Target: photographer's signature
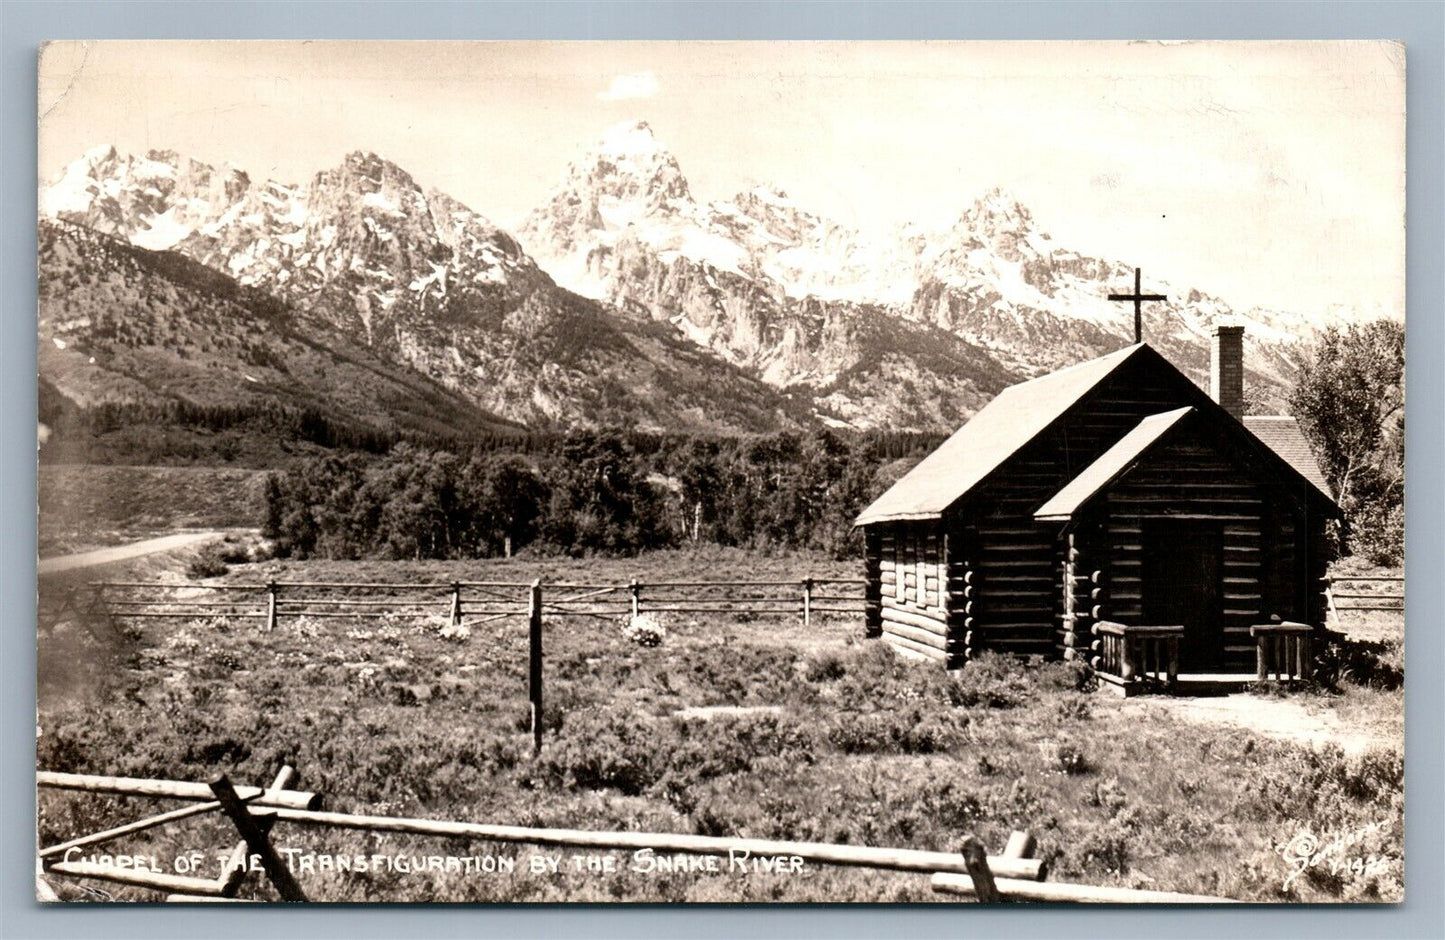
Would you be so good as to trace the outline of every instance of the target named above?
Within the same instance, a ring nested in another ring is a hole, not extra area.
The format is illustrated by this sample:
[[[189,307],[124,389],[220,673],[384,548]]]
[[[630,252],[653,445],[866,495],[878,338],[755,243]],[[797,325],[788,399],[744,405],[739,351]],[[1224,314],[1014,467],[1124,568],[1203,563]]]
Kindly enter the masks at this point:
[[[1371,835],[1386,830],[1389,824],[1382,821],[1368,824],[1335,836],[1327,841],[1321,841],[1320,837],[1303,828],[1276,850],[1290,870],[1282,885],[1287,891],[1297,879],[1311,869],[1327,867],[1331,874],[1337,876],[1348,874],[1355,877],[1375,876],[1387,872],[1397,860],[1397,856],[1386,854],[1367,854],[1351,851]]]

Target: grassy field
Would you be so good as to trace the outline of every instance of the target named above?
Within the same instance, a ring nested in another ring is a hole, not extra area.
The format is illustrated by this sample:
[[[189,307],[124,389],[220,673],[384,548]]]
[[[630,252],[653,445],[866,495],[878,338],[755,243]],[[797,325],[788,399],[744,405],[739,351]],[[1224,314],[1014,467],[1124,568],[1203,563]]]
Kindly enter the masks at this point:
[[[1402,896],[1403,743],[1392,720],[1375,726],[1377,743],[1350,751],[1188,718],[1174,710],[1093,691],[1087,674],[1071,666],[986,658],[953,675],[900,660],[880,643],[860,640],[857,618],[836,618],[807,630],[790,618],[745,622],[677,616],[658,648],[630,644],[617,625],[584,618],[547,620],[545,747],[533,759],[527,725],[525,624],[515,618],[477,627],[465,638],[443,636],[438,620],[288,620],[272,635],[240,623],[155,621],[118,642],[65,623],[40,635],[41,672],[54,658],[114,657],[112,666],[42,690],[38,761],[42,769],[200,780],[222,768],[244,783],[263,783],[287,762],[337,810],[525,825],[683,832],[951,850],[970,832],[998,852],[1012,828],[1035,832],[1052,879],[1211,894],[1257,901],[1396,900]],[[661,874],[628,870],[532,874],[529,857],[566,851],[309,829],[282,824],[274,841],[303,853],[511,857],[514,873],[303,872],[298,877],[311,898],[334,901],[929,901],[925,876],[812,866],[797,874]],[[617,560],[537,560],[455,563],[264,563],[234,567],[230,578],[571,580],[857,576],[857,565],[712,550]],[[46,844],[151,813],[153,802],[44,792],[40,800],[40,842]],[[194,820],[118,843],[114,850],[153,856],[168,871],[175,856],[201,849],[211,876],[236,834],[218,819]],[[1345,716],[1403,714],[1402,692],[1349,683],[1292,697]],[[1326,860],[1285,883],[1294,868],[1278,853],[1301,836],[1355,839],[1340,857],[1387,859],[1370,874],[1335,869]],[[154,900],[157,895],[137,889],[64,883],[66,896]],[[253,875],[247,895],[273,896]]]

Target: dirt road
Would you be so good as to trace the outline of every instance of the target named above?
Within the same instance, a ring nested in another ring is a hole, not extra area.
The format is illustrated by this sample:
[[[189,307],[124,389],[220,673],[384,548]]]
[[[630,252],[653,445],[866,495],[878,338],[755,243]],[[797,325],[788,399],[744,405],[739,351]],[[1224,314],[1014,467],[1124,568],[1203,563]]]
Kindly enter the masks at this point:
[[[1117,701],[1121,719],[1165,712],[1188,721],[1227,726],[1316,748],[1327,743],[1337,744],[1348,754],[1360,754],[1375,746],[1403,740],[1403,734],[1382,737],[1379,729],[1357,727],[1337,713],[1327,699],[1275,698],[1243,693],[1222,696],[1178,698],[1166,696],[1145,696]]]
[[[185,547],[221,537],[225,534],[217,529],[197,532],[185,532],[97,550],[42,559],[38,562],[37,573],[40,578],[78,569],[127,560],[159,552]]]

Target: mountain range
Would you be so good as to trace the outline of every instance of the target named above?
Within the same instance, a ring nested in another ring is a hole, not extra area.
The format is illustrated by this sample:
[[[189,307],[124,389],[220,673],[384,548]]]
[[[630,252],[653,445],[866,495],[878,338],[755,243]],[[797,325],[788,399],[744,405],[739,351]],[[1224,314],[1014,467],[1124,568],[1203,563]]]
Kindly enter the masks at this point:
[[[552,196],[530,213],[514,235],[375,154],[357,152],[301,184],[254,180],[239,167],[208,165],[166,150],[135,157],[101,146],[81,156],[41,193],[41,373],[59,394],[77,403],[159,397],[211,402],[258,397],[305,403],[380,426],[484,428],[620,425],[644,429],[734,433],[817,426],[951,431],[1007,384],[1119,348],[1132,340],[1130,311],[1105,295],[1132,285],[1132,268],[1056,245],[1024,206],[998,190],[987,191],[944,230],[863,231],[811,211],[775,187],[756,186],[725,200],[697,200],[677,160],[641,121],[617,126],[566,170]],[[1147,313],[1146,339],[1202,382],[1211,328],[1222,319],[1245,324],[1250,388],[1257,401],[1277,408],[1288,388],[1308,318],[1278,311],[1238,311],[1196,288],[1153,283],[1170,298]]]

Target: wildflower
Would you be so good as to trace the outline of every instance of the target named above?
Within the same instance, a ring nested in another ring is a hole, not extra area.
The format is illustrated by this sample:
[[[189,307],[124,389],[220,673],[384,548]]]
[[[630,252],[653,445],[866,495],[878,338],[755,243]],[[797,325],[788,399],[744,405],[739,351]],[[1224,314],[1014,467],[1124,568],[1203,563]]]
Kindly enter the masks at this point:
[[[629,618],[622,627],[622,633],[625,639],[644,647],[656,647],[661,645],[666,633],[665,625],[655,615],[647,614],[640,614]]]

